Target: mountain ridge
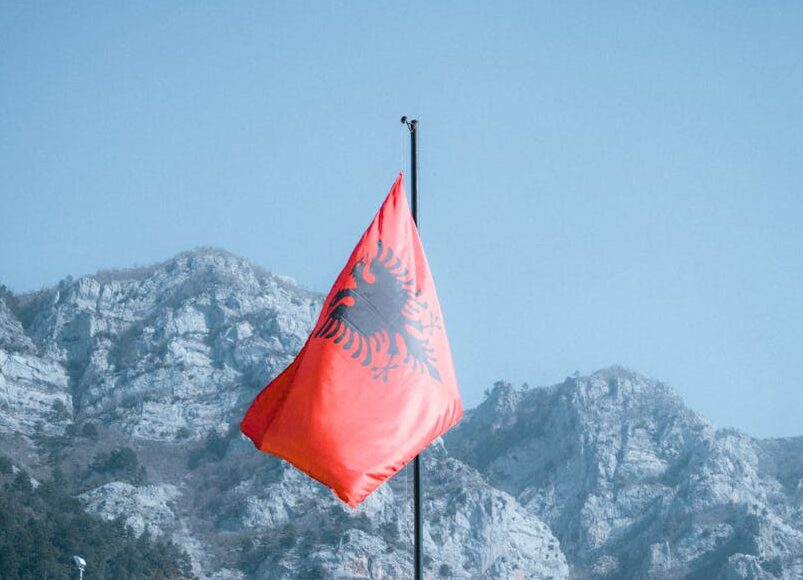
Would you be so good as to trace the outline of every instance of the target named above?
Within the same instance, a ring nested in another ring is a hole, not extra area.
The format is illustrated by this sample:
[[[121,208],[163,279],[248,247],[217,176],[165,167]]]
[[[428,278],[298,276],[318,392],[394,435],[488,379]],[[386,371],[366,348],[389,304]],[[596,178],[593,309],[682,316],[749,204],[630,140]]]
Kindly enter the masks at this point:
[[[800,442],[763,442],[732,429],[717,429],[686,406],[674,390],[659,381],[648,379],[621,367],[611,367],[584,377],[571,377],[550,388],[516,392],[509,385],[498,384],[487,399],[445,438],[451,453],[486,474],[493,485],[508,492],[547,523],[556,534],[576,574],[623,577],[712,577],[773,560],[769,568],[785,567],[799,573],[803,560],[799,495],[790,488],[803,487],[799,466],[803,457],[794,454]],[[735,554],[706,555],[706,560],[689,548],[696,536],[717,537],[720,543],[743,541],[751,555],[731,560]],[[771,459],[765,447],[781,447],[798,465],[787,472],[784,485],[766,468]],[[778,529],[789,526],[785,542],[761,544]],[[750,530],[750,526],[765,527],[773,531]],[[762,577],[756,568],[750,577]]]
[[[107,518],[124,517],[137,532],[147,529],[170,538],[189,553],[195,573],[204,578],[393,577],[409,574],[410,511],[406,469],[385,485],[356,512],[346,510],[323,488],[281,461],[256,452],[236,429],[243,411],[263,385],[291,362],[316,320],[324,297],[225,251],[203,247],[136,270],[104,271],[23,295],[0,291],[0,451],[44,481],[58,468],[89,512]],[[521,390],[500,381],[460,425],[426,453],[428,486],[427,569],[433,577],[552,578],[795,578],[803,575],[803,516],[799,507],[803,491],[803,438],[758,440],[734,430],[718,430],[687,406],[671,386],[616,365],[584,377],[577,375],[555,385]]]

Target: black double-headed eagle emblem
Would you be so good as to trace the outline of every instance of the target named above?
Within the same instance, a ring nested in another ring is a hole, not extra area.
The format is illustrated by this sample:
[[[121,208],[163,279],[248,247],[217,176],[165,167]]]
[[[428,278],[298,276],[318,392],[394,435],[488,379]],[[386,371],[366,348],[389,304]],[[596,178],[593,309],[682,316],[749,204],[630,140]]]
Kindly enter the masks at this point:
[[[442,329],[439,318],[421,298],[421,292],[415,288],[415,280],[392,249],[379,239],[374,259],[362,258],[353,267],[350,274],[352,284],[338,290],[325,306],[325,318],[313,336],[333,341],[347,351],[364,366],[371,366],[373,378],[387,382],[390,373],[404,364],[420,372],[427,372],[435,381],[442,382],[430,342],[435,332]]]

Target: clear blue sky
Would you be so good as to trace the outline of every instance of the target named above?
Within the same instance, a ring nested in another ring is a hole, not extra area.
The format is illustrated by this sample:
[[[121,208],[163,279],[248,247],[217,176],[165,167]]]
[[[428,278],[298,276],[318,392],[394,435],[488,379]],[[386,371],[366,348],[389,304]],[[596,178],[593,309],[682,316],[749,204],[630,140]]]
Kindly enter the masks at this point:
[[[668,382],[718,426],[734,426],[756,436],[803,435],[803,4],[798,2],[484,2],[4,2],[0,8],[0,282],[22,292],[101,269],[151,263],[202,244],[223,247],[315,290],[326,291],[402,165],[401,114],[421,120],[421,228],[449,328],[464,397],[473,406],[494,379],[546,385],[617,362]]]

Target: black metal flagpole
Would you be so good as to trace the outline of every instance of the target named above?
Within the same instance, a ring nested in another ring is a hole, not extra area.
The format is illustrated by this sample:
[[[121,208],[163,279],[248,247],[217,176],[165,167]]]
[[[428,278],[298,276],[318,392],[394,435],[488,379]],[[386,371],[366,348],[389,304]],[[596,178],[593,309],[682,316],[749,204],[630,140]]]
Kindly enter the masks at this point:
[[[423,559],[423,511],[421,478],[422,468],[420,455],[416,455],[413,462],[413,476],[414,480],[413,487],[414,517],[414,580],[423,580],[424,576]],[[418,173],[417,136],[418,120],[408,121],[405,115],[400,120],[409,128],[411,139],[411,170],[410,174],[411,190],[411,211],[414,222],[418,225]]]

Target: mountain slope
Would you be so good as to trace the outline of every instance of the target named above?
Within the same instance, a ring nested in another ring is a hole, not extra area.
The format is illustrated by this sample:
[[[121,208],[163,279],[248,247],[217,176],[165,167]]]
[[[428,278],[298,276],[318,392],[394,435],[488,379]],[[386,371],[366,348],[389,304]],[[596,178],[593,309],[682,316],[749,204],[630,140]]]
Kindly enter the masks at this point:
[[[366,577],[393,578],[410,575],[410,494],[402,473],[354,512],[341,505],[327,490],[284,463],[258,452],[238,432],[237,425],[246,407],[268,380],[283,369],[302,345],[321,306],[322,296],[299,289],[291,280],[264,271],[235,256],[215,249],[184,253],[153,267],[97,274],[27,295],[4,294],[0,316],[0,448],[43,479],[57,468],[64,473],[68,488],[95,514],[110,519],[122,516],[133,530],[170,538],[187,551],[198,576],[220,578]],[[442,577],[567,578],[569,568],[556,540],[547,527],[506,493],[489,485],[477,472],[436,447],[427,453],[429,526],[425,535],[430,573]]]
[[[450,453],[482,471],[494,485],[516,497],[521,504],[552,527],[577,577],[628,578],[801,577],[803,566],[803,522],[800,505],[802,455],[800,441],[758,441],[732,430],[718,430],[686,407],[671,387],[615,366],[586,377],[573,377],[554,387],[521,391],[499,382],[486,400],[445,438]]]
[[[195,574],[205,578],[397,578],[411,573],[411,491],[408,473],[402,471],[355,512],[343,507],[330,492],[285,463],[255,451],[236,428],[244,410],[263,385],[285,367],[305,341],[321,307],[322,297],[221,250],[198,250],[147,268],[100,273],[22,296],[0,290],[0,451],[44,482],[57,473],[67,492],[80,499],[88,512],[108,519],[123,518],[135,532],[173,540],[189,554]],[[717,430],[686,406],[669,386],[615,366],[586,377],[573,377],[556,386],[520,391],[502,383],[444,439],[425,453],[427,485],[425,542],[428,574],[444,578],[803,578],[803,438],[758,441],[732,430]]]
[[[64,493],[59,478],[43,483],[32,480],[24,470],[20,470],[0,454],[0,575],[6,580],[20,580],[32,578],[72,578],[77,572],[72,556],[78,554],[91,562],[88,573],[91,577],[120,579],[145,577],[157,580],[182,580],[191,578],[188,560],[171,543],[152,542],[149,535],[143,534],[138,537],[126,530],[120,521],[106,522],[86,514],[79,502]]]

